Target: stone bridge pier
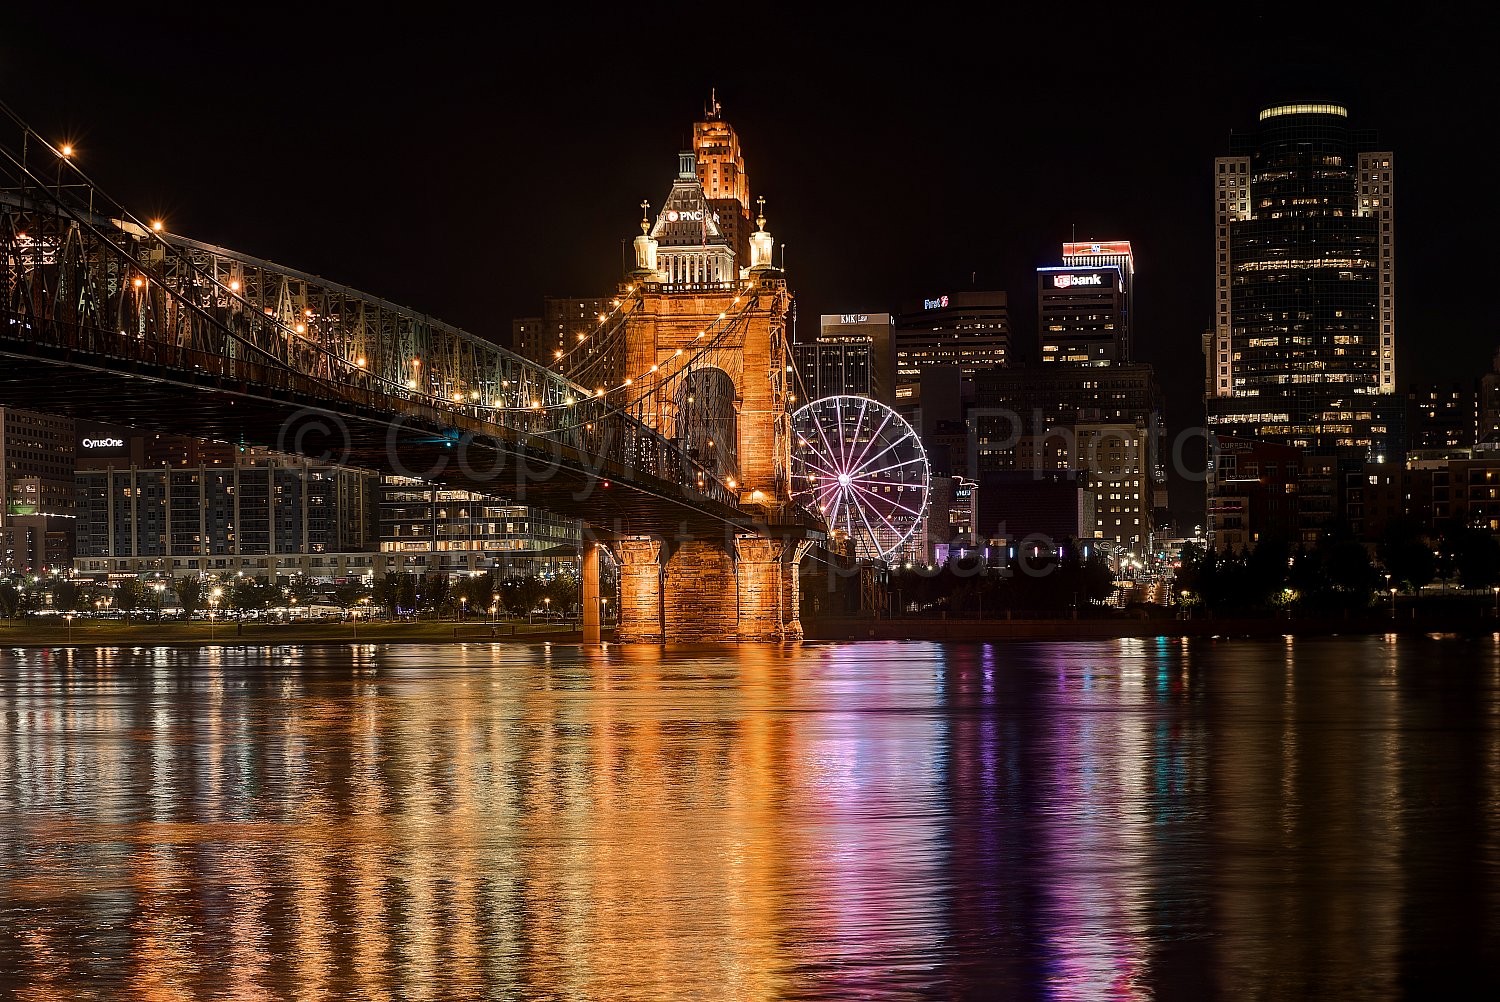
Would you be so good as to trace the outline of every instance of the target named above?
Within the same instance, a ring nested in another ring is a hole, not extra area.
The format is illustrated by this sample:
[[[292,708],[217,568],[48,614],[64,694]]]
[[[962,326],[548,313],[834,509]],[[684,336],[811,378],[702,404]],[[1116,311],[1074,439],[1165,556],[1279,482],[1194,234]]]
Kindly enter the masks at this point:
[[[607,544],[619,567],[620,598],[616,636],[620,643],[654,643],[787,642],[801,639],[797,566],[811,544],[797,537],[745,535],[722,538],[667,540],[656,538],[620,538]],[[597,642],[598,601],[584,601],[586,615],[592,607],[595,623],[592,634],[586,617],[584,642]],[[595,548],[583,566],[586,582],[591,574],[597,582],[598,552]]]

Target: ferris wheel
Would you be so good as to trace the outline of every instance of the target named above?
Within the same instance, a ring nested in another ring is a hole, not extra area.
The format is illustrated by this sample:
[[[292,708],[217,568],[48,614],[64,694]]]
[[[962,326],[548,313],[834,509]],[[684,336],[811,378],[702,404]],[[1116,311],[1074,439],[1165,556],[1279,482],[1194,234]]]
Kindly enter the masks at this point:
[[[855,541],[855,557],[863,559],[886,559],[898,553],[920,532],[927,508],[930,479],[928,460],[920,439],[909,423],[890,407],[863,396],[837,395],[810,401],[792,414],[793,439],[791,477],[793,499],[825,518],[831,532],[842,533]]]

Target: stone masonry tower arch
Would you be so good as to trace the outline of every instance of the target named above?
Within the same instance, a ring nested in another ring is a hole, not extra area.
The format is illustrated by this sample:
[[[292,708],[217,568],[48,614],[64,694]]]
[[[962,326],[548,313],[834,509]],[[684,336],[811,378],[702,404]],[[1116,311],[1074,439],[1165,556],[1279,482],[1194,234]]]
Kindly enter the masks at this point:
[[[624,404],[639,419],[683,447],[736,494],[740,507],[757,520],[753,534],[729,527],[716,538],[617,536],[608,544],[620,565],[621,595],[617,636],[623,642],[787,641],[800,638],[796,566],[809,545],[792,512],[789,476],[793,393],[790,382],[787,319],[791,306],[784,275],[772,265],[773,240],[761,214],[749,239],[750,261],[744,267],[703,190],[692,151],[683,151],[671,191],[654,220],[642,219],[642,235],[635,239],[635,266],[621,290],[636,300],[623,325]]]

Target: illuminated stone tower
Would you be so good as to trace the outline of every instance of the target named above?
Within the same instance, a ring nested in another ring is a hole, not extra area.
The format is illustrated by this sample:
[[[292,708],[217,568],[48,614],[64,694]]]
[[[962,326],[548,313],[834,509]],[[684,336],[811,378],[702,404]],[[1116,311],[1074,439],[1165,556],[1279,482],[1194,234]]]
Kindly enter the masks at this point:
[[[730,530],[712,538],[620,537],[610,544],[621,567],[619,638],[622,642],[785,640],[801,638],[796,566],[808,546],[796,531],[778,528],[790,523],[790,403],[787,324],[790,302],[783,274],[771,265],[773,242],[760,215],[757,232],[746,236],[748,262],[743,267],[707,200],[692,150],[682,152],[672,188],[654,222],[642,221],[643,233],[635,241],[635,265],[622,289],[639,300],[625,320],[623,407],[662,436],[679,444],[704,472],[734,494],[735,504],[757,524],[756,532]]]

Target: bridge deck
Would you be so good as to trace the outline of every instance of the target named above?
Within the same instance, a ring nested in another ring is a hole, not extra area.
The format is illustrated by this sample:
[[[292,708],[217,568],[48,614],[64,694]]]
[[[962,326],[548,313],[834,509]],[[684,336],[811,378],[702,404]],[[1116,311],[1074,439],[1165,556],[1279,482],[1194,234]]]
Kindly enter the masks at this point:
[[[736,533],[800,536],[821,534],[816,526],[795,520],[769,523],[740,508],[716,501],[610,456],[585,453],[556,441],[458,414],[440,415],[412,407],[402,412],[252,382],[206,371],[167,367],[139,359],[108,357],[17,337],[18,319],[0,312],[0,400],[10,406],[162,432],[266,447],[323,461],[422,479],[534,506],[585,521],[597,535],[717,536]]]

